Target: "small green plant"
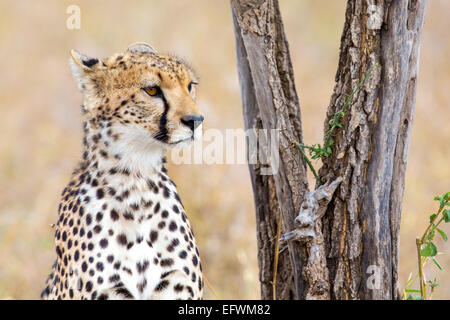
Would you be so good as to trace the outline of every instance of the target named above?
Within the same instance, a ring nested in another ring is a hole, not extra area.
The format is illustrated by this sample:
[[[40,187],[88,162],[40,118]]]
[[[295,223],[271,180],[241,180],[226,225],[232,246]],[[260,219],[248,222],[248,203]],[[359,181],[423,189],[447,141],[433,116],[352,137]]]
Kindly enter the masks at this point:
[[[448,241],[448,237],[446,234],[439,226],[442,222],[448,223],[450,220],[450,208],[450,191],[440,196],[435,197],[434,200],[439,201],[439,207],[436,213],[430,214],[428,225],[425,231],[421,237],[416,239],[416,243],[418,259],[418,273],[414,276],[410,275],[403,292],[402,299],[411,300],[422,300],[431,299],[432,295],[434,292],[435,288],[440,286],[435,279],[426,281],[423,269],[425,265],[431,261],[436,265],[439,270],[444,270],[436,258],[438,251],[434,241],[436,232],[441,236],[444,241]],[[418,279],[419,281],[419,289],[413,289],[413,286]],[[429,286],[429,296],[427,289]]]
[[[294,141],[293,144],[300,151],[308,166],[312,172],[318,184],[321,185],[321,182],[314,167],[304,151],[304,149],[308,149],[311,159],[328,158],[332,153],[332,147],[335,143],[334,138],[336,134],[337,129],[342,127],[341,119],[345,116],[346,109],[351,103],[355,94],[359,91],[374,68],[379,66],[379,63],[377,63],[366,72],[361,80],[353,91],[353,92],[349,94],[345,94],[345,99],[342,108],[335,112],[335,113],[329,122],[330,126],[329,130],[325,133],[323,145],[319,144],[308,145]]]

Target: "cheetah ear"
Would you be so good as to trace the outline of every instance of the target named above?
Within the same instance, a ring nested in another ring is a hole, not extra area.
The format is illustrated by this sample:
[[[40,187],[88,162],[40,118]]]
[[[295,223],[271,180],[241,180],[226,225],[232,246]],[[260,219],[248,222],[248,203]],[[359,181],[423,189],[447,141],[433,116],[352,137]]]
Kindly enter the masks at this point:
[[[99,61],[97,58],[92,58],[82,54],[77,51],[73,49],[71,51],[71,56],[73,61],[77,66],[85,69],[87,68],[89,69],[95,66]]]
[[[154,49],[149,45],[143,42],[136,42],[138,43],[134,43],[129,46],[128,45],[127,51],[132,52],[140,53],[144,53],[157,54],[157,51]]]
[[[91,86],[91,82],[89,78],[89,74],[92,73],[93,69],[99,62],[98,58],[92,58],[82,54],[77,51],[72,49],[71,54],[70,65],[73,75],[77,81],[79,89],[82,93],[86,93]]]

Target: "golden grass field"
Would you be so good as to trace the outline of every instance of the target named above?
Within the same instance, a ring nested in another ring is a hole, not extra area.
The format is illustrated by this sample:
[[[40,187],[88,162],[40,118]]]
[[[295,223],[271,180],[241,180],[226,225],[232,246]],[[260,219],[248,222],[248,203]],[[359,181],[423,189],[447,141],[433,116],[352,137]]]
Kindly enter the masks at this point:
[[[228,1],[208,0],[130,1],[4,0],[0,2],[0,293],[1,299],[38,299],[55,256],[51,224],[55,222],[60,193],[67,183],[73,168],[81,157],[81,138],[80,105],[82,100],[68,66],[69,54],[71,47],[93,56],[105,57],[124,49],[132,42],[146,41],[161,52],[174,53],[190,61],[200,75],[199,104],[206,118],[205,127],[222,129],[243,127],[239,86],[236,68],[233,29]],[[205,274],[222,299],[259,299],[259,292],[253,198],[247,165],[171,165],[168,172],[177,184],[196,234]],[[409,156],[402,220],[400,268],[402,287],[410,272],[416,271],[415,237],[422,233],[429,216],[437,208],[433,196],[450,190],[450,73],[449,0],[429,0],[423,35],[415,117]],[[309,143],[321,142],[323,121],[332,91],[344,18],[345,1],[279,0],[289,41],[301,106],[305,141]],[[437,245],[443,255],[438,257],[445,271],[435,272],[436,267],[427,268],[429,278],[436,277],[440,285],[434,298],[450,299],[450,246],[439,239]],[[66,7],[75,3],[81,7],[81,30],[66,29]],[[207,288],[205,299],[215,298]],[[448,225],[443,228],[450,232]]]

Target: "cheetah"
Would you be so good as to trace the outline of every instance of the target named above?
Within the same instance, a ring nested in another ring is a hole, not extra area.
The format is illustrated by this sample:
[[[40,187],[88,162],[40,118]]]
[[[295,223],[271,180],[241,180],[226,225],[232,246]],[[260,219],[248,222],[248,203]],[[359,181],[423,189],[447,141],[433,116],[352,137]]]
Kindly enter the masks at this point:
[[[194,235],[175,185],[166,173],[164,153],[169,149],[189,146],[193,140],[201,137],[203,117],[195,101],[198,81],[191,67],[176,57],[158,54],[149,44],[137,43],[129,46],[126,51],[104,59],[91,58],[72,49],[70,63],[72,72],[83,95],[82,118],[84,132],[82,160],[73,173],[70,182],[62,192],[55,229],[56,259],[41,295],[41,299],[201,299],[203,290],[202,269]]]

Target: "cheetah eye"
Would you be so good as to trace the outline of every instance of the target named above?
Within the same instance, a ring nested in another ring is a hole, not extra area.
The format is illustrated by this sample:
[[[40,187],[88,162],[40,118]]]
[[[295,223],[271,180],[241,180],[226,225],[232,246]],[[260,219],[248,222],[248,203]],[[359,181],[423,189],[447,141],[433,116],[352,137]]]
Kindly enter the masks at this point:
[[[148,95],[154,97],[152,96],[157,96],[159,94],[160,90],[160,88],[156,86],[152,86],[154,87],[147,87],[142,89],[148,94]]]

